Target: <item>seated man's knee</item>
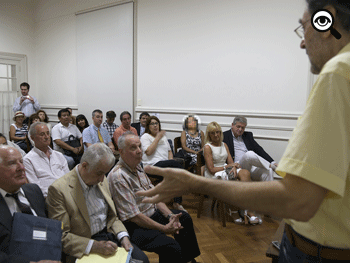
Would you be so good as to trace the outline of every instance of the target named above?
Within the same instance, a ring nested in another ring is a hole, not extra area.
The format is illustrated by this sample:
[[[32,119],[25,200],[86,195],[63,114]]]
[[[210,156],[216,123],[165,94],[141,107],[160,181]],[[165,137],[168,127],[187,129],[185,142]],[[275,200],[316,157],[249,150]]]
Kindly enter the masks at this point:
[[[244,155],[245,158],[250,159],[255,157],[256,155],[257,154],[253,151],[247,151]]]
[[[250,171],[249,171],[245,169],[241,169],[238,174],[238,179],[241,181],[251,181]]]

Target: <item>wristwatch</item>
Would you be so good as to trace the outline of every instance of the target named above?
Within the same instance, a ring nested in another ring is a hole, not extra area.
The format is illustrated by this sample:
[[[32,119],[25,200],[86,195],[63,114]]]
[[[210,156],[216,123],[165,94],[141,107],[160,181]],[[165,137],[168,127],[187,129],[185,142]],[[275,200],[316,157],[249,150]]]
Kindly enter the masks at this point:
[[[173,217],[173,213],[169,213],[171,214],[168,214],[166,218],[167,218],[169,221],[172,215]]]

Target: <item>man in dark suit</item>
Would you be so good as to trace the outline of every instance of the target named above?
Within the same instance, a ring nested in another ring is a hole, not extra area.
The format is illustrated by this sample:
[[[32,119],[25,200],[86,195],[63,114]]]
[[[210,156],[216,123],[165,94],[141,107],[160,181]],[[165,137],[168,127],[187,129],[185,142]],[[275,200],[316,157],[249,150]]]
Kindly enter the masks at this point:
[[[147,120],[150,116],[148,112],[142,112],[139,117],[140,122],[134,123],[131,124],[131,126],[135,128],[137,130],[137,134],[141,137],[145,131],[145,128]]]
[[[25,263],[30,261],[22,256],[10,255],[9,251],[9,247],[12,230],[12,217],[15,212],[22,212],[14,196],[9,196],[9,194],[17,194],[20,204],[29,207],[32,214],[36,216],[46,217],[45,201],[42,193],[39,187],[35,184],[26,184],[25,168],[23,164],[22,155],[14,148],[3,145],[0,148],[0,227],[0,262],[5,263],[9,262],[14,263]],[[44,261],[47,262],[57,262],[55,261]]]
[[[247,125],[247,118],[240,116],[234,118],[231,129],[223,133],[224,137],[224,141],[228,146],[231,155],[236,163],[239,163],[242,168],[250,171],[252,180],[255,181],[269,181],[273,180],[274,171],[278,165],[264,150],[258,143],[254,140],[252,132],[246,132],[245,129]]]

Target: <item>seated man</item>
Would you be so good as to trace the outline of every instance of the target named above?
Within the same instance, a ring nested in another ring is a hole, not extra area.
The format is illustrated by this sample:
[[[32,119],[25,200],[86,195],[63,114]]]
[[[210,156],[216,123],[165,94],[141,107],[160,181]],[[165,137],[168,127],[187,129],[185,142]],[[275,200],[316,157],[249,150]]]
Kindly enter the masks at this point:
[[[114,155],[115,152],[115,148],[113,144],[110,136],[107,130],[101,126],[103,118],[103,114],[101,110],[97,109],[92,112],[92,118],[93,122],[88,128],[84,129],[83,134],[83,141],[85,150],[90,146],[98,142],[102,142],[105,143],[112,151]]]
[[[136,129],[130,125],[131,123],[131,114],[127,111],[123,111],[120,115],[121,126],[118,127],[115,131],[113,135],[113,139],[115,144],[118,146],[118,140],[119,136],[120,136],[127,131],[131,131],[132,132],[136,135],[138,135]]]
[[[189,214],[183,211],[177,210],[169,210],[165,204],[160,202],[156,204],[142,203],[142,198],[136,196],[135,193],[140,190],[147,190],[153,187],[149,179],[140,164],[142,157],[141,143],[139,137],[128,131],[120,137],[118,143],[121,158],[117,164],[109,174],[108,179],[113,199],[119,215],[129,232],[131,241],[137,245],[143,250],[158,253],[160,263],[196,262],[195,257],[199,256],[200,252],[193,227],[193,223]],[[166,236],[173,233],[175,240],[168,236]]]
[[[61,109],[58,113],[58,117],[61,123],[56,124],[52,129],[52,137],[54,150],[61,152],[67,160],[69,169],[73,169],[75,165],[79,163],[83,150],[83,144],[82,135],[78,128],[74,125],[70,123],[71,117],[71,112],[67,109]],[[71,135],[80,141],[80,147],[73,147],[66,143]],[[64,150],[70,151],[66,154]]]
[[[106,114],[106,120],[102,125],[108,132],[112,140],[115,130],[119,127],[119,126],[114,123],[116,115],[117,114],[113,111],[108,111]]]
[[[11,255],[9,251],[9,247],[12,230],[12,224],[13,214],[16,212],[20,212],[32,214],[35,216],[46,217],[45,210],[45,201],[42,193],[39,187],[34,184],[26,184],[25,168],[22,162],[22,156],[15,148],[5,145],[1,145],[0,148],[0,224],[0,262],[5,263],[29,263],[29,259],[16,255]],[[47,262],[54,262],[52,261],[44,261]]]
[[[241,168],[246,169],[251,172],[251,179],[254,181],[269,181],[273,180],[274,171],[277,167],[278,164],[270,157],[258,143],[254,140],[252,132],[244,132],[247,125],[247,118],[240,116],[234,118],[231,129],[223,133],[224,137],[223,141],[228,145],[230,153],[233,158],[235,162],[240,164]]]
[[[135,128],[137,132],[137,133],[140,137],[144,134],[145,130],[145,128],[147,120],[150,116],[148,112],[142,112],[139,117],[139,121],[140,120],[138,123],[132,123],[131,126]]]
[[[14,148],[20,152],[23,158],[26,154],[17,144],[16,144],[10,141],[8,141],[4,134],[0,133],[0,145],[7,145]]]
[[[35,145],[33,149],[23,158],[23,162],[26,170],[26,175],[29,183],[33,183],[37,184],[40,188],[45,198],[47,195],[48,187],[57,179],[69,172],[68,165],[66,160],[62,153],[51,149],[49,146],[51,137],[50,138],[50,133],[46,123],[38,122],[31,125],[29,132],[30,136],[34,142]]]
[[[96,253],[107,256],[115,253],[118,245],[123,247],[128,251],[133,247],[132,257],[141,260],[146,263],[149,262],[147,256],[137,247],[130,243],[129,236],[123,224],[118,218],[110,193],[107,180],[105,175],[114,165],[115,159],[110,149],[103,143],[96,143],[88,148],[84,153],[80,164],[68,173],[56,181],[50,186],[48,191],[47,202],[49,217],[61,221],[63,225],[62,242],[63,252],[68,255],[67,262],[75,262],[75,258],[80,258],[91,253]]]

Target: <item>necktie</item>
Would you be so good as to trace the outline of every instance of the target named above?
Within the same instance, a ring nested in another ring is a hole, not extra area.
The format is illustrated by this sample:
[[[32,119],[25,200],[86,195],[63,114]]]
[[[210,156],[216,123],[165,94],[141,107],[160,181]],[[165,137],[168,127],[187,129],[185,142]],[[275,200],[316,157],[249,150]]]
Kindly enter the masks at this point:
[[[98,137],[100,142],[104,142],[104,141],[100,132],[100,129],[98,129]]]
[[[30,207],[27,205],[21,202],[18,197],[18,193],[11,194],[7,193],[6,196],[6,197],[10,197],[14,198],[22,213],[30,214],[33,215],[33,214]]]

